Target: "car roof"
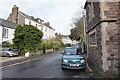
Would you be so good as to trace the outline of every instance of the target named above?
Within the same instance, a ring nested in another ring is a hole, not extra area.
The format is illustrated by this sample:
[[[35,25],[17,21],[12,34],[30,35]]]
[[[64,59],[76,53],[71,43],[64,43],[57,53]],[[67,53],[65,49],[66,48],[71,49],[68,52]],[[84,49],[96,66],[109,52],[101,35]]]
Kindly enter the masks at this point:
[[[67,47],[64,49],[76,49],[78,48],[71,47]]]

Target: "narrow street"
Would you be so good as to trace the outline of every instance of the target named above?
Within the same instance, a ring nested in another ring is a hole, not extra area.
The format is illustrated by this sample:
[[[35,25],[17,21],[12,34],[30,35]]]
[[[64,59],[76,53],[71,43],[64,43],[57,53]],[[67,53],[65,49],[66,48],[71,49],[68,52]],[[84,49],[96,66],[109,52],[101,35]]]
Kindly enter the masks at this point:
[[[40,57],[41,58],[35,61],[30,62],[23,64],[19,65],[6,68],[2,70],[2,77],[5,78],[88,78],[92,77],[89,72],[88,69],[84,70],[62,70],[61,67],[61,59],[62,55],[60,54],[62,51],[61,49],[60,51],[54,52],[53,53],[44,55]]]

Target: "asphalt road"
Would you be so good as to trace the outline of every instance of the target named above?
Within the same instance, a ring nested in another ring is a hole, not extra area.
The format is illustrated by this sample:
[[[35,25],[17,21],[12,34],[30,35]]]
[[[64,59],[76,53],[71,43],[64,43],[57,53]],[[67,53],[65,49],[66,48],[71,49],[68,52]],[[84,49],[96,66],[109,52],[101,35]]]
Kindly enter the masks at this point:
[[[15,66],[9,67],[2,70],[2,78],[88,78],[92,77],[88,71],[88,69],[86,70],[62,70],[61,67],[61,56],[63,55],[59,54],[63,51],[61,50],[62,51],[53,52],[53,53],[41,56],[40,59],[39,59],[35,61],[30,62],[23,64],[22,64]]]

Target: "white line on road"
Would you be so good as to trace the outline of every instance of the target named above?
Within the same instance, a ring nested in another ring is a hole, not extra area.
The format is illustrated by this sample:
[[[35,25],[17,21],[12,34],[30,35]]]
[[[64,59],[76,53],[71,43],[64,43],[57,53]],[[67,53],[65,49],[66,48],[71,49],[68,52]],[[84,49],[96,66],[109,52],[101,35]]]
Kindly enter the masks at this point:
[[[15,66],[21,64],[28,63],[26,62],[34,61],[38,59],[39,59],[41,58],[37,58],[33,59],[21,62],[9,65],[0,67],[0,69],[3,69],[8,67]]]
[[[92,71],[92,70],[88,65],[87,63],[86,65],[88,68],[91,73]]]

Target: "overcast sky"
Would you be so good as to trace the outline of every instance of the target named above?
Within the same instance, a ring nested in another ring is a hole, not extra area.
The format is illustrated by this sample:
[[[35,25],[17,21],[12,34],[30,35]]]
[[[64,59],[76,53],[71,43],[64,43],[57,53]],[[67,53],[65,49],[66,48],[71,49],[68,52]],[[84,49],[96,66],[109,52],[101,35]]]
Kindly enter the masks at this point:
[[[64,34],[62,35],[66,35],[70,34],[70,28],[72,28],[68,25],[72,22],[72,18],[76,15],[75,14],[79,9],[82,6],[80,5],[84,5],[85,1],[86,0],[0,0],[0,18],[7,19],[7,18],[11,12],[12,11],[12,7],[15,5],[17,5],[19,8],[19,10],[31,16],[33,16],[37,18],[37,17],[42,19],[46,22],[48,21],[50,22],[50,26],[54,28],[56,31],[57,32]]]

